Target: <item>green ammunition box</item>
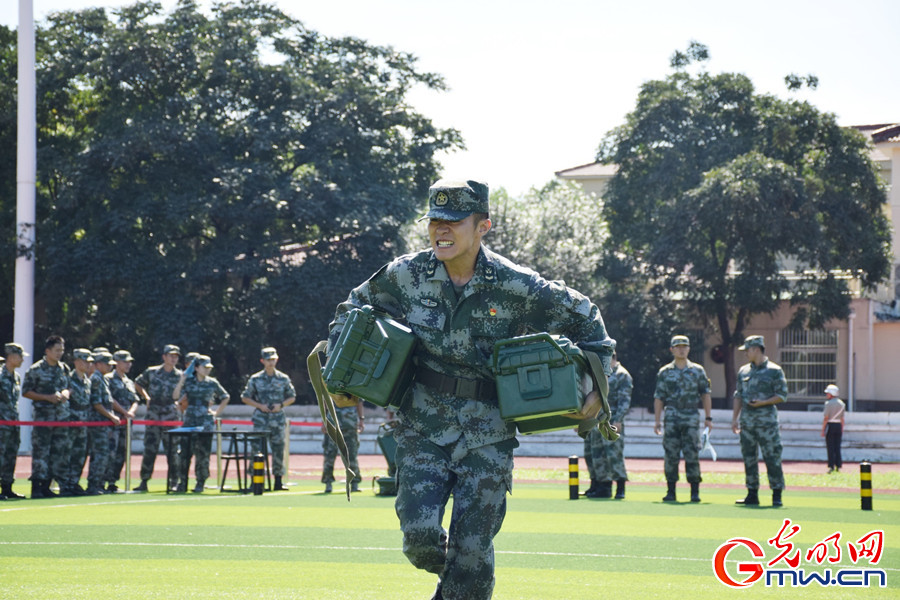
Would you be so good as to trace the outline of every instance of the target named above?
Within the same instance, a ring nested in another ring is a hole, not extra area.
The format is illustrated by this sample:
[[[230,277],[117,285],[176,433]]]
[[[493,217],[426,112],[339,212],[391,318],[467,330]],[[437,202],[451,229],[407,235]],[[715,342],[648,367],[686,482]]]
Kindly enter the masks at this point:
[[[378,313],[370,306],[350,310],[338,340],[323,370],[323,376],[327,389],[333,393],[352,394],[379,406],[399,406],[411,383],[413,375],[412,358],[417,339],[409,328],[386,316]]]
[[[496,379],[500,412],[504,420],[515,422],[519,433],[530,434],[577,427],[580,421],[564,416],[579,412],[583,402],[581,381],[588,368],[581,350],[566,338],[541,333],[498,341],[494,348],[493,359],[493,369]]]

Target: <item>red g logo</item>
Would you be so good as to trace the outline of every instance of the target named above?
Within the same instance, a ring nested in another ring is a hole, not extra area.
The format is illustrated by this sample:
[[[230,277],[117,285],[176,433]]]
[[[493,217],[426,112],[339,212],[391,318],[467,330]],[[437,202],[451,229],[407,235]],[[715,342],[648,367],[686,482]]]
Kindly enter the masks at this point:
[[[762,549],[755,541],[745,538],[734,538],[719,546],[712,560],[714,573],[721,583],[730,587],[739,588],[750,586],[762,576],[764,571],[763,566],[757,562],[742,562],[737,565],[737,572],[750,574],[747,578],[739,582],[734,580],[726,570],[725,563],[727,556],[732,549],[739,545],[748,548],[754,558],[763,559],[765,554]]]

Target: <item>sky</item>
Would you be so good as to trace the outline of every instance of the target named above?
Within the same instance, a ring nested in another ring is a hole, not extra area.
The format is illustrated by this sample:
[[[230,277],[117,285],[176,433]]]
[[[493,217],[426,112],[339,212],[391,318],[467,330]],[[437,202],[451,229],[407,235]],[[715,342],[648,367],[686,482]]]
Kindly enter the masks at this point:
[[[439,126],[460,129],[467,147],[464,151],[439,156],[446,177],[480,180],[518,196],[553,179],[556,171],[592,162],[604,134],[622,124],[635,103],[641,84],[670,74],[669,57],[695,40],[709,47],[711,59],[705,67],[710,73],[731,72],[747,74],[759,92],[808,100],[821,110],[836,114],[840,125],[900,123],[900,37],[894,32],[900,20],[900,0],[758,0],[752,3],[697,0],[612,2],[605,0],[456,0],[447,3],[418,0],[269,0],[309,28],[331,37],[353,36],[417,55],[419,69],[443,75],[450,89],[447,93],[418,89],[409,96],[412,105]],[[39,22],[52,12],[97,6],[113,8],[131,3],[123,0],[32,0],[35,19]],[[789,94],[782,80],[789,73],[818,76],[818,90]],[[17,27],[19,0],[1,0],[0,24]],[[160,0],[165,10],[174,6],[176,0]]]

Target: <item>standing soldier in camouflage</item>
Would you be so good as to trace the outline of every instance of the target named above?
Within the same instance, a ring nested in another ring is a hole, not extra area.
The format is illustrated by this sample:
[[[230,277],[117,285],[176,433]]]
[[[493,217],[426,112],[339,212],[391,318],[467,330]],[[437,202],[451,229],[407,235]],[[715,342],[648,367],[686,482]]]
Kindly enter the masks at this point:
[[[92,408],[90,400],[91,392],[91,382],[88,373],[94,360],[91,351],[82,347],[73,351],[74,367],[69,377],[69,392],[70,421],[77,422],[85,422],[94,421],[96,413]],[[60,496],[80,496],[85,495],[85,490],[80,486],[79,481],[86,461],[88,449],[88,426],[74,426],[69,428],[72,446],[68,464],[68,471],[65,483],[60,482]]]
[[[107,377],[110,391],[113,401],[113,408],[126,422],[134,418],[138,405],[138,398],[134,382],[128,377],[128,373],[132,367],[133,358],[128,350],[120,350],[114,353],[115,369],[113,373]],[[107,493],[116,493],[119,489],[117,485],[126,459],[127,432],[122,428],[114,428],[112,451],[107,478],[108,485],[106,489]]]
[[[22,365],[24,357],[28,355],[22,346],[16,343],[7,343],[4,348],[5,362],[0,368],[0,420],[17,421],[19,417],[18,410],[18,401],[20,393],[20,380],[16,369]],[[8,425],[0,425],[0,499],[20,499],[25,497],[12,491],[12,485],[14,481],[15,467],[20,440],[20,431],[18,426]]]
[[[782,492],[785,486],[781,461],[783,449],[780,436],[778,413],[775,405],[786,401],[788,390],[785,376],[781,367],[768,359],[765,353],[765,338],[759,334],[746,337],[744,344],[737,349],[746,351],[749,362],[741,367],[738,373],[733,403],[732,431],[740,436],[741,449],[745,468],[745,481],[748,492],[745,498],[735,501],[739,505],[759,505],[758,491],[759,487],[758,459],[760,450],[766,465],[768,480],[772,493],[772,506],[782,507]]]
[[[272,458],[272,469],[275,480],[274,490],[286,490],[282,480],[287,471],[284,460],[285,448],[285,430],[286,422],[284,408],[294,403],[296,396],[294,387],[286,374],[275,369],[279,358],[275,347],[262,348],[260,361],[264,368],[250,377],[246,386],[241,395],[242,402],[255,408],[252,418],[253,430],[266,432],[268,443]]]
[[[110,421],[114,427],[104,426],[91,426],[88,431],[90,460],[88,474],[88,486],[85,493],[92,496],[107,493],[104,487],[109,467],[111,451],[112,433],[115,427],[120,425],[121,421],[114,411],[112,398],[110,393],[108,376],[112,373],[113,355],[105,348],[95,348],[92,353],[94,360],[95,369],[90,379],[91,386],[90,401],[94,414],[92,420],[97,420],[98,416]]]
[[[335,405],[338,421],[337,426],[341,432],[347,447],[349,468],[356,474],[351,481],[351,492],[358,492],[361,479],[361,474],[358,461],[359,443],[359,435],[364,429],[364,415],[362,402],[358,397],[345,394],[330,394]],[[339,450],[337,445],[326,433],[323,437],[323,473],[320,481],[325,484],[325,493],[331,493],[333,489],[335,461]],[[323,423],[322,430],[324,435],[326,429]]]
[[[215,430],[214,417],[218,418],[228,403],[229,395],[217,380],[209,375],[213,367],[210,357],[205,355],[198,355],[194,361],[194,372],[189,376],[186,372],[182,374],[172,396],[173,400],[177,399],[184,414],[184,427],[202,427],[202,433],[193,434],[182,441],[179,462],[179,474],[178,491],[186,491],[191,457],[194,455],[196,483],[192,493],[202,493],[209,475],[209,467],[212,439],[212,434]],[[212,408],[217,401],[220,405],[214,412]]]
[[[679,476],[679,465],[680,455],[684,456],[686,478],[691,487],[691,502],[700,502],[699,485],[702,480],[700,471],[699,458],[700,429],[698,403],[702,403],[706,425],[712,427],[710,382],[703,366],[689,361],[690,341],[686,336],[676,335],[671,339],[670,348],[675,360],[660,369],[654,394],[655,430],[656,435],[662,434],[665,459],[664,468],[668,490],[663,502],[676,502],[676,486]],[[665,427],[664,434],[660,422],[665,406]]]
[[[591,431],[585,442],[589,447],[597,483],[596,491],[585,493],[586,497],[597,498],[612,498],[612,481],[616,481],[615,499],[625,499],[625,484],[627,477],[624,460],[624,418],[630,408],[633,388],[633,381],[629,372],[618,362],[615,352],[611,359],[612,375],[608,378],[609,390],[608,401],[611,413],[610,422],[618,431],[620,437],[614,441],[609,441],[596,429]]]
[[[57,422],[68,421],[69,414],[68,401],[69,397],[68,380],[69,369],[61,360],[65,350],[64,338],[53,334],[45,340],[44,358],[33,364],[26,374],[22,386],[22,395],[33,402],[34,421]],[[66,427],[39,426],[34,428],[32,436],[32,498],[50,498],[58,496],[49,488],[52,478],[62,483],[67,475],[70,447],[70,436]]]
[[[173,392],[183,372],[176,367],[181,354],[179,346],[169,344],[164,347],[162,356],[163,364],[147,368],[135,381],[135,389],[138,395],[147,405],[147,420],[156,421],[175,421],[180,419],[176,405],[172,398]],[[163,434],[168,427],[156,425],[147,425],[144,434],[144,449],[140,473],[141,482],[133,491],[148,492],[147,483],[152,477],[161,440],[167,460],[174,460],[175,456],[172,452],[170,437]],[[178,469],[169,464],[168,472],[173,478]],[[176,486],[175,479],[167,481],[168,490]]]
[[[415,353],[416,377],[395,432],[398,475],[397,512],[403,534],[403,551],[414,566],[440,576],[434,598],[485,600],[491,597],[494,584],[493,538],[499,532],[506,513],[506,493],[511,490],[515,425],[501,419],[491,365],[493,347],[498,340],[536,331],[565,335],[584,350],[597,352],[607,374],[615,342],[608,337],[598,308],[581,294],[497,255],[481,244],[490,229],[488,187],[481,182],[441,180],[429,189],[428,231],[432,248],[395,259],[350,293],[348,299],[338,307],[330,329],[328,350],[332,351],[351,309],[369,305],[407,323],[419,340]],[[602,406],[598,391],[589,392],[579,418],[595,418]],[[448,536],[441,523],[450,495],[454,498]]]

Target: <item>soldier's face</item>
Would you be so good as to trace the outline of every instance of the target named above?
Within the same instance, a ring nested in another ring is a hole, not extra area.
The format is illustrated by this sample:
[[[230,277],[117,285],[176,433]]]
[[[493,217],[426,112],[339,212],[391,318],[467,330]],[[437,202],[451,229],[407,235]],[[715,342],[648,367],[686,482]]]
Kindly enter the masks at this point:
[[[488,218],[477,222],[474,214],[459,221],[449,221],[437,219],[430,219],[428,227],[431,244],[437,258],[443,262],[469,262],[473,264],[480,248],[481,240],[491,227],[491,222]]]
[[[164,364],[169,367],[175,367],[180,357],[177,353],[170,353],[168,354],[164,354],[163,357]]]
[[[65,351],[65,347],[63,343],[58,343],[45,350],[45,355],[49,360],[53,364],[58,363],[61,359]]]
[[[686,345],[679,345],[671,348],[671,351],[674,357],[680,359],[685,359],[688,357],[690,350],[690,346]]]
[[[270,370],[275,369],[279,358],[271,358],[269,359],[260,359],[260,361],[266,370]]]
[[[6,365],[14,369],[20,367],[24,360],[23,356],[17,353],[11,353],[6,356]]]

